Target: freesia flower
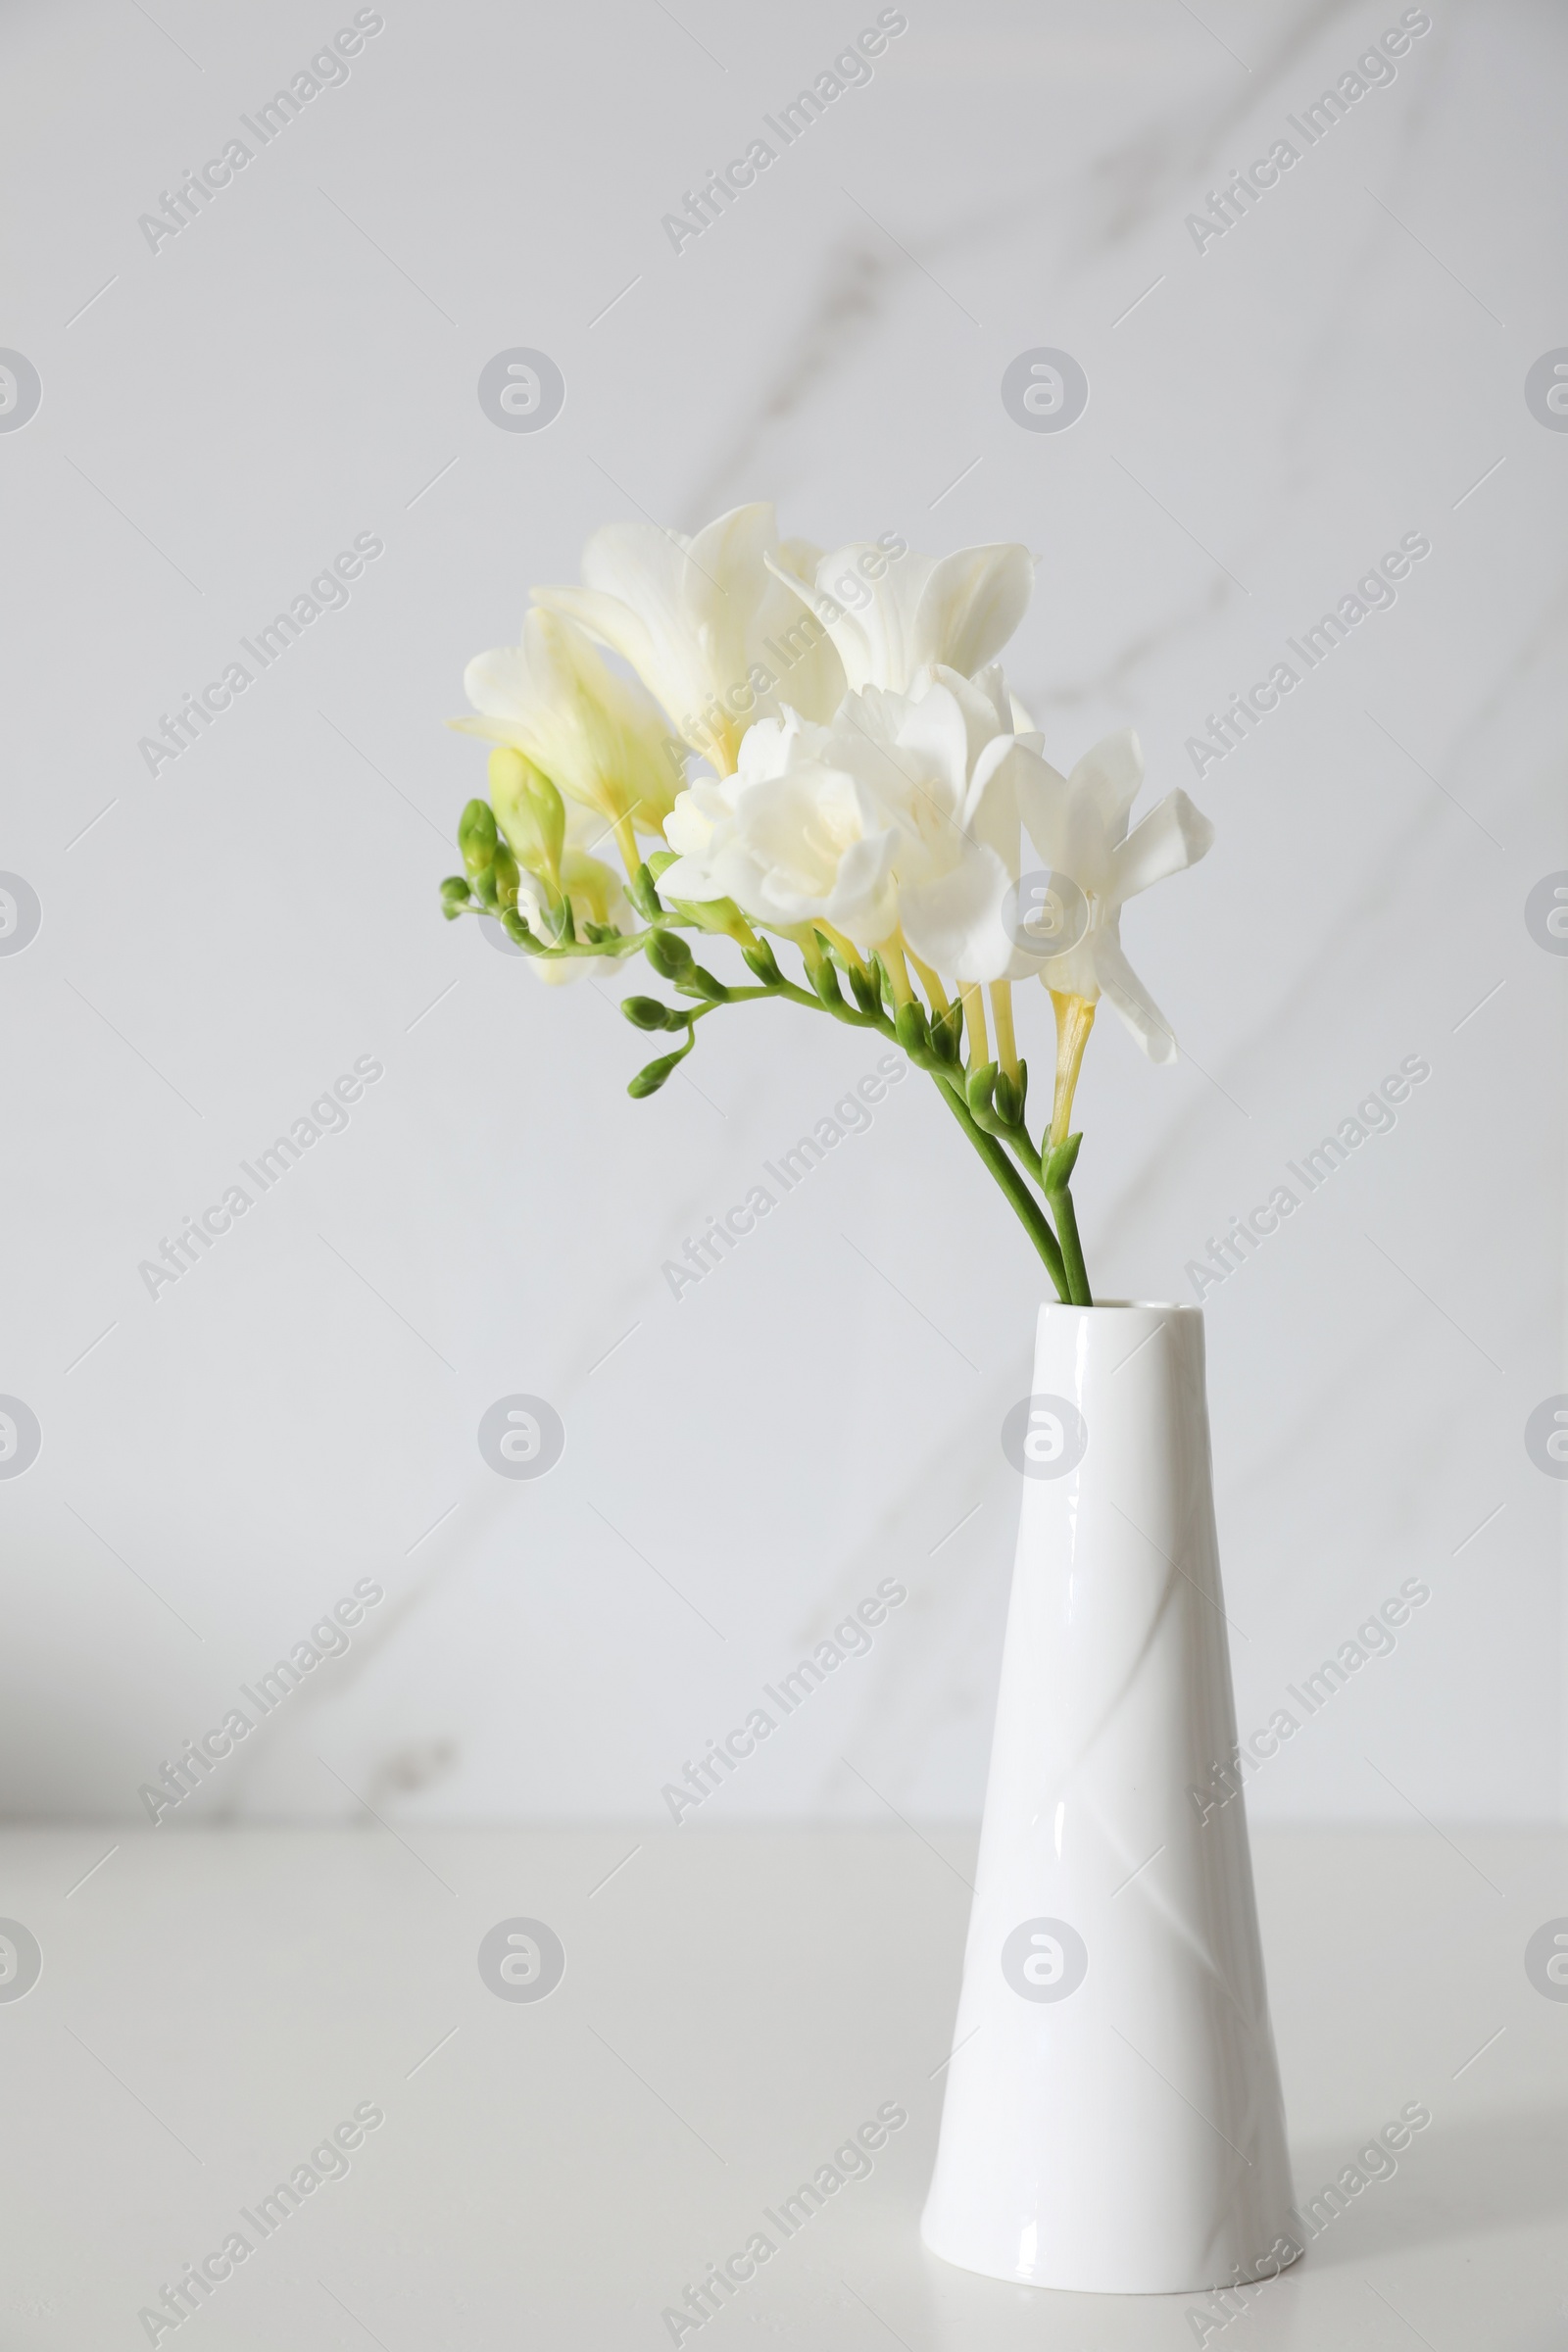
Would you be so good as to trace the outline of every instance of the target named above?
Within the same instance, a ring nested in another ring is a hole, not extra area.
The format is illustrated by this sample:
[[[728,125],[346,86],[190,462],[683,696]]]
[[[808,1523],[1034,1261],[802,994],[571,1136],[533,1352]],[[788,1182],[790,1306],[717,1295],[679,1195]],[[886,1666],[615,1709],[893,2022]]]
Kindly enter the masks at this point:
[[[459,729],[518,750],[570,800],[597,811],[630,852],[633,826],[657,835],[684,780],[684,763],[655,704],[637,685],[612,671],[582,630],[554,612],[530,611],[524,620],[520,644],[480,654],[465,669],[465,687],[477,714],[451,722]]]
[[[694,902],[730,897],[751,916],[781,928],[817,923],[837,929],[859,948],[879,947],[900,933],[918,959],[968,982],[996,979],[1015,953],[1003,919],[1009,884],[1016,870],[1018,823],[1009,767],[1018,750],[1000,671],[972,680],[939,669],[913,697],[873,688],[847,697],[829,727],[807,722],[794,713],[759,722],[743,740],[737,774],[717,782],[699,781],[680,797],[665,828],[679,858],[660,879],[668,897]]]
[[[452,722],[492,742],[488,799],[469,799],[457,825],[463,867],[440,882],[442,914],[500,921],[546,982],[559,984],[640,956],[672,995],[630,994],[620,1007],[636,1030],[676,1041],[630,1079],[632,1097],[657,1095],[729,1006],[770,998],[880,1034],[931,1078],[1023,1225],[1061,1300],[1083,1308],[1095,1303],[1071,1189],[1084,1136],[1073,1127],[1074,1097],[1102,997],[1108,998],[1152,1060],[1174,1059],[1175,1037],[1122,952],[1119,921],[1127,900],[1206,854],[1213,828],[1180,789],[1132,823],[1144,764],[1135,734],[1109,735],[1063,776],[1044,759],[1042,737],[996,663],[1032,595],[1033,559],[1016,543],[919,558],[894,533],[831,553],[779,537],[771,504],[737,507],[690,538],[644,522],[601,529],[585,548],[582,586],[538,588],[518,645],[479,656],[465,675],[475,715]],[[1057,1031],[1049,1119],[1042,1120],[1014,1015],[1012,981],[1037,974],[1046,985]],[[738,948],[748,980],[701,962],[683,933],[725,957]],[[613,832],[626,881],[595,854]],[[774,951],[787,943],[804,963],[803,986]],[[686,746],[712,763],[687,782]],[[848,996],[824,962],[824,950],[848,971]]]
[[[938,665],[971,677],[1001,651],[1020,624],[1032,591],[1034,566],[1026,547],[1014,544],[976,547],[939,560],[907,554],[894,563],[875,545],[858,544],[821,557],[809,568],[784,549],[769,558],[770,568],[824,619],[852,692],[874,686],[905,695],[914,690],[919,672]]]
[[[768,569],[771,557],[800,568],[814,564],[818,552],[805,542],[779,541],[773,505],[764,502],[736,508],[690,538],[648,522],[606,526],[589,539],[583,558],[584,588],[543,587],[534,596],[547,611],[567,616],[627,661],[686,742],[711,760],[720,774],[733,773],[743,736],[759,717],[776,714],[784,702],[807,718],[826,720],[846,690],[842,666],[831,640],[818,628],[803,632],[796,593]]]
[[[825,922],[866,946],[888,936],[897,923],[897,901],[889,883],[896,833],[882,803],[835,760],[834,731],[789,711],[758,721],[741,740],[738,770],[717,782],[698,778],[677,801],[664,829],[677,860],[661,874],[660,889],[668,900],[696,903],[731,898],[749,916],[781,929]]]
[[[1010,978],[1037,971],[1054,997],[1075,999],[1092,1006],[1103,993],[1154,1062],[1173,1060],[1177,1044],[1168,1023],[1128,962],[1119,938],[1120,911],[1125,902],[1156,882],[1197,862],[1213,844],[1214,827],[1178,787],[1129,830],[1130,811],[1144,776],[1144,760],[1136,733],[1127,729],[1107,737],[1084,756],[1065,779],[1035,753],[1020,757],[1012,770],[1023,824],[1046,868],[1071,878],[1087,901],[1088,926],[1067,953],[1044,959],[1019,951],[1009,968]]]

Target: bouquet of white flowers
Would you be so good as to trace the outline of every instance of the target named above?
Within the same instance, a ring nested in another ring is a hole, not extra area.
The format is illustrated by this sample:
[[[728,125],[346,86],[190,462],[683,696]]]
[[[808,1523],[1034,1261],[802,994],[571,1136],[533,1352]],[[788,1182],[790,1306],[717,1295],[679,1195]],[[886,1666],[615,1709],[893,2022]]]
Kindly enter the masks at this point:
[[[1106,997],[1153,1061],[1173,1059],[1176,1040],[1124,956],[1118,932],[1123,902],[1205,854],[1213,828],[1179,788],[1130,826],[1144,764],[1132,731],[1111,735],[1059,774],[995,661],[1028,606],[1034,564],[1017,544],[923,559],[893,534],[829,554],[778,535],[771,505],[738,507],[690,539],[649,523],[602,528],[586,546],[583,587],[537,589],[518,644],[476,657],[464,680],[475,714],[452,723],[492,741],[489,799],[468,802],[458,829],[465,870],[441,884],[444,912],[498,919],[546,981],[577,978],[590,964],[641,955],[683,1002],[632,995],[621,1007],[636,1028],[683,1038],[629,1082],[633,1097],[653,1095],[694,1047],[698,1023],[724,1005],[777,998],[892,1038],[935,1085],[1028,1231],[1062,1301],[1093,1304],[1069,1186],[1082,1138],[1071,1127],[1075,1088],[1100,998]],[[1012,985],[1037,976],[1051,995],[1057,1038],[1052,1113],[1037,1144],[1029,1128],[1027,1064],[1016,1047]],[[686,931],[733,941],[752,978],[732,985],[695,958]],[[611,669],[597,648],[621,656],[640,684]],[[799,981],[780,964],[775,941],[799,955]],[[612,841],[624,872],[595,854]]]

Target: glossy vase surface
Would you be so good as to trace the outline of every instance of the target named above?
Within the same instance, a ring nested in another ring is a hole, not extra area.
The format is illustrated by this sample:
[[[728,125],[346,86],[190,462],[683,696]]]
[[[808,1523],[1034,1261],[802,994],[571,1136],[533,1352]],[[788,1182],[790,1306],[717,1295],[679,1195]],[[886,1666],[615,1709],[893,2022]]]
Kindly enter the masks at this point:
[[[921,2224],[925,2244],[949,2262],[1006,2280],[1102,2293],[1191,2291],[1267,2277],[1296,2257],[1283,2108],[1268,2010],[1244,1804],[1233,1775],[1235,1717],[1212,1497],[1202,1310],[1188,1305],[1048,1306],[1040,1310],[1032,1392],[1009,1415],[1003,1444],[1020,1479],[1021,1514],[976,1881],[934,2179]]]

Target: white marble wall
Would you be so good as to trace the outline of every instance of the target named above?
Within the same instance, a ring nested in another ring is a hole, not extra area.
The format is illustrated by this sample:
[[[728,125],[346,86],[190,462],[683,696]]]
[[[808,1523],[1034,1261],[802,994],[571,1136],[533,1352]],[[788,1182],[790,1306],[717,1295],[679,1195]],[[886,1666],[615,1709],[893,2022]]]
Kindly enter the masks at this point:
[[[644,513],[684,528],[756,496],[822,542],[896,528],[928,549],[1017,536],[1041,559],[1011,669],[1062,764],[1108,726],[1137,723],[1156,791],[1187,783],[1220,826],[1208,862],[1128,914],[1126,939],[1190,1053],[1155,1071],[1107,1017],[1084,1081],[1080,1202],[1102,1292],[1185,1297],[1184,1265],[1407,1055],[1431,1067],[1398,1115],[1207,1299],[1220,1512],[1245,1730],[1411,1577],[1431,1599],[1254,1783],[1259,1816],[1400,1821],[1556,1816],[1563,1802],[1561,1489],[1526,1456],[1526,1415],[1563,1386],[1563,959],[1531,939],[1526,895],[1568,861],[1562,780],[1567,440],[1526,407],[1526,370],[1567,338],[1560,111],[1568,27],[1543,0],[1433,0],[1431,28],[1236,226],[1199,252],[1185,219],[1401,17],[1397,5],[907,0],[907,30],[720,221],[676,255],[660,218],[878,15],[870,0],[556,9],[385,0],[383,28],[179,235],[151,250],[137,220],[355,15],[321,0],[269,7],[32,5],[4,33],[8,264],[0,340],[37,368],[43,405],[1,443],[8,740],[0,864],[36,890],[42,930],[0,967],[9,1080],[0,1387],[37,1414],[43,1450],[1,1489],[4,1801],[17,1812],[134,1815],[137,1788],[362,1578],[385,1590],[355,1635],[184,1809],[234,1816],[661,1816],[660,1787],[884,1577],[909,1600],[700,1816],[961,1817],[978,1809],[1016,1502],[997,1430],[1026,1379],[1038,1269],[917,1076],[701,1289],[674,1302],[660,1264],[871,1063],[861,1039],[773,1007],[710,1022],[686,1083],[630,1103],[639,1041],[594,985],[556,995],[435,907],[457,810],[483,778],[479,747],[444,731],[468,655],[514,634],[530,583],[570,577],[590,527]],[[1432,553],[1249,741],[1196,779],[1186,740],[1407,532]],[[362,1055],[383,1067],[351,1115],[174,1287],[149,1298],[137,1265]],[[149,775],[137,742],[361,533],[385,542],[351,592],[177,760]],[[553,1400],[568,1446],[547,1480],[503,1482],[478,1455],[479,1415],[514,1391]],[[481,367],[514,345],[550,353],[568,390],[548,431],[497,431],[474,396]],[[1024,432],[1002,407],[1003,369],[1036,345],[1075,355],[1092,398],[1069,432]]]

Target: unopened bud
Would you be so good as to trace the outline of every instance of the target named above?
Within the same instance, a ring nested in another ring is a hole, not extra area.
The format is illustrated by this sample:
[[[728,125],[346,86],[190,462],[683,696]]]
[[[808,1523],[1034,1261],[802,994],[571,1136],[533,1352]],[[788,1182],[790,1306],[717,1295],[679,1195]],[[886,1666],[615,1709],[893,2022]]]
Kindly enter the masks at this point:
[[[488,870],[494,858],[497,837],[495,816],[488,803],[474,798],[466,804],[460,820],[458,838],[466,873],[471,881],[477,882],[481,874]]]
[[[808,974],[814,992],[822,1004],[831,1009],[841,1009],[845,1003],[836,970],[830,958],[825,954],[808,960]]]
[[[925,1014],[921,1006],[911,1001],[900,1006],[895,1017],[895,1031],[898,1042],[912,1057],[928,1051],[930,1035]]]
[[[565,815],[562,796],[552,781],[516,749],[504,745],[491,752],[489,777],[494,815],[520,865],[557,885],[565,833]]]
[[[642,1031],[659,1031],[671,1026],[671,1009],[658,1000],[643,995],[622,1000],[620,1008],[624,1016]]]
[[[516,906],[520,876],[518,863],[505,839],[498,841],[492,870],[495,880],[498,904],[504,908]]]
[[[876,974],[859,965],[851,965],[849,972],[851,987],[858,1008],[868,1014],[875,1014],[881,1009],[881,994]]]
[[[783,977],[770,944],[765,938],[759,938],[754,945],[743,950],[743,958],[756,977],[766,986],[782,986]]]
[[[684,940],[676,933],[666,928],[660,928],[647,940],[645,952],[651,964],[663,977],[674,979],[684,976],[692,965],[692,955]]]
[[[1065,1190],[1071,1178],[1082,1141],[1082,1133],[1075,1133],[1046,1153],[1043,1171],[1044,1185],[1048,1194]]]
[[[962,1021],[962,1001],[956,998],[947,1010],[931,1023],[931,1048],[941,1060],[956,1067],[961,1058]]]
[[[662,910],[653,875],[646,860],[625,885],[626,896],[636,910],[648,920],[653,920]]]
[[[666,1081],[680,1056],[672,1054],[649,1063],[628,1083],[627,1092],[634,1099],[642,1099],[657,1092]]]
[[[968,1076],[965,1088],[966,1099],[971,1112],[978,1114],[990,1111],[998,1077],[998,1065],[993,1061],[976,1067]]]

